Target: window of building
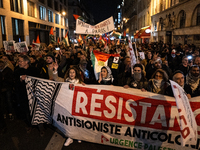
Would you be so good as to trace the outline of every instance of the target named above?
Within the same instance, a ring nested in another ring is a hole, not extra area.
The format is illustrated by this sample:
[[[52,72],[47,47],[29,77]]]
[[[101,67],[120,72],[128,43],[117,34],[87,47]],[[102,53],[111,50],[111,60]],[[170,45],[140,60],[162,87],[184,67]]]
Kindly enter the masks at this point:
[[[49,22],[53,22],[53,12],[50,10],[48,10],[48,20]]]
[[[64,38],[64,29],[61,29],[61,40],[65,39]]]
[[[60,13],[62,13],[63,9],[61,4],[60,7]]]
[[[3,8],[3,0],[0,0],[0,8]]]
[[[11,11],[14,11],[19,13],[23,13],[23,5],[22,0],[10,0],[10,3]]]
[[[42,6],[39,6],[39,16],[41,20],[45,20],[46,18],[46,8]]]
[[[56,27],[56,40],[57,38],[58,36],[59,38],[59,28]]]
[[[57,14],[55,14],[55,23],[58,24],[59,24],[59,15]]]
[[[182,10],[180,13],[180,28],[184,28],[185,26],[186,15],[185,11]]]
[[[29,1],[27,1],[28,11],[28,16],[35,17],[34,8],[34,3]]]
[[[12,18],[12,22],[13,36],[13,40],[15,41],[19,41],[19,37],[21,40],[22,41],[24,41],[24,24],[23,20]]]
[[[69,19],[65,18],[65,27],[68,27],[68,20]]]
[[[48,7],[52,8],[52,0],[47,0],[47,3]]]
[[[157,31],[157,22],[155,20],[154,25],[154,31]]]
[[[197,8],[197,20],[196,25],[200,25],[200,4]]]
[[[54,6],[56,11],[60,11],[58,9],[58,2],[56,1],[54,1]]]
[[[38,1],[44,4],[44,0],[40,0]],[[49,1],[50,0],[48,0],[48,1]]]
[[[61,17],[61,25],[64,26],[65,24],[65,22],[64,17]]]
[[[0,17],[1,23],[1,27],[2,37],[2,41],[6,41],[6,37],[5,24],[5,17],[3,16]]]

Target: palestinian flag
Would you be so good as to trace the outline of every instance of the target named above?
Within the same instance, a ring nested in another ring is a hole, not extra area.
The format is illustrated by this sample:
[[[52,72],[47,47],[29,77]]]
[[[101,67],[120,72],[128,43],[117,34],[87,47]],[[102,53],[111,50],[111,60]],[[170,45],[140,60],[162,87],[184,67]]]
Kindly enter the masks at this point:
[[[101,72],[101,68],[104,66],[108,66],[108,61],[110,57],[114,57],[116,59],[113,59],[113,63],[109,67],[113,68],[117,67],[118,69],[119,58],[119,54],[109,54],[100,52],[96,50],[93,50],[91,53],[91,61],[93,66],[94,72],[96,79],[97,81],[99,78],[99,73]]]
[[[35,43],[34,39],[32,42],[32,49],[30,50],[39,50],[40,46],[40,41],[37,41],[39,37],[39,34]],[[39,42],[39,43],[38,44],[38,42]]]
[[[118,38],[120,35],[121,37],[121,33],[114,31],[113,30],[112,36],[114,36]]]
[[[64,41],[67,46],[70,46],[68,36],[68,30],[65,36]]]
[[[53,27],[52,26],[49,34],[50,38],[51,43],[52,42],[56,42],[54,39]]]
[[[100,36],[99,41],[100,43],[105,44],[105,42],[103,38],[101,37],[103,36]]]
[[[85,22],[87,21],[81,16],[74,14],[73,15],[76,21],[78,19]]]
[[[57,42],[59,45],[60,41],[60,38],[58,36],[57,38]]]

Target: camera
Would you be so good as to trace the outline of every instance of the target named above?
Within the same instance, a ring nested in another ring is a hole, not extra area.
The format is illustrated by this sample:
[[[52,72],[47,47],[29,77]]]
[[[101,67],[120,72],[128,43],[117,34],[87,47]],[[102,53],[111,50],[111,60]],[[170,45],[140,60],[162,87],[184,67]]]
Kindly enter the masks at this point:
[[[191,60],[192,58],[192,56],[190,55],[186,57],[189,59],[187,60]]]
[[[56,48],[54,49],[56,50],[60,50],[60,48],[58,47]]]

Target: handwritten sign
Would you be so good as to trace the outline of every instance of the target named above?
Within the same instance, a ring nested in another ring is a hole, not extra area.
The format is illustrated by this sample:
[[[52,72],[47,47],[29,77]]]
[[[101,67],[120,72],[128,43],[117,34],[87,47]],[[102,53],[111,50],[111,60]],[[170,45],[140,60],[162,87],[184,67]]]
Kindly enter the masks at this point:
[[[76,34],[84,34],[99,35],[109,32],[113,30],[114,30],[114,26],[113,17],[111,17],[95,25],[94,26],[86,23],[78,19],[76,21]]]

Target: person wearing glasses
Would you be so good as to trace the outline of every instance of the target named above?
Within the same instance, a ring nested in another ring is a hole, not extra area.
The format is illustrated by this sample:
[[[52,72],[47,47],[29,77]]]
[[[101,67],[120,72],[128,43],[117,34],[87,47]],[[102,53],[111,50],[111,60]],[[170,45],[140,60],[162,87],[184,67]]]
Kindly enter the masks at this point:
[[[151,79],[150,79],[148,83],[147,90],[148,91],[159,94],[165,94],[165,92],[166,88],[170,85],[168,81],[168,76],[166,72],[165,71],[161,69],[157,69],[154,74],[153,74]]]

